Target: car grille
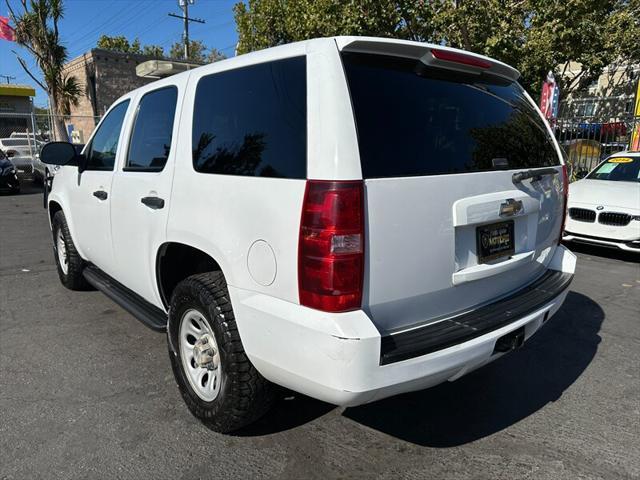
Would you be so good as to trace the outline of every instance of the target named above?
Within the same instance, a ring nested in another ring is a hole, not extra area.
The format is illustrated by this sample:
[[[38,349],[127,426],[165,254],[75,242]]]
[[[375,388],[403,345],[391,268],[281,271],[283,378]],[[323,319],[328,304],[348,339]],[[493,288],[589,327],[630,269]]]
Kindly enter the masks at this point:
[[[622,213],[608,212],[604,212],[599,215],[598,219],[599,223],[606,225],[617,226],[624,226],[628,225],[631,220],[631,215]]]
[[[593,210],[578,208],[570,208],[569,213],[570,217],[574,220],[584,222],[588,222],[592,223],[595,222],[596,216],[596,212]]]

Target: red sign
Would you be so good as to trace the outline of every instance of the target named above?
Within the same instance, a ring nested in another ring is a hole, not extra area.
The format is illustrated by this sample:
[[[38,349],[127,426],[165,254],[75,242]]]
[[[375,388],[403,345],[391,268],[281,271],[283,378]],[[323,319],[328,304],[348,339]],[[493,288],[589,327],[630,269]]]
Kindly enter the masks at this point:
[[[15,31],[9,24],[9,19],[5,17],[0,16],[0,38],[9,41],[15,41]]]

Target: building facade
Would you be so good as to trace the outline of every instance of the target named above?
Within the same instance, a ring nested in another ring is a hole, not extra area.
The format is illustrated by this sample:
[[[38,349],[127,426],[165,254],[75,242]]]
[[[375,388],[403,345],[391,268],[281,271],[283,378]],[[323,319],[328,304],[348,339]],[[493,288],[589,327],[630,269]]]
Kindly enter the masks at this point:
[[[0,84],[0,138],[9,137],[12,132],[25,132],[27,128],[31,128],[31,116],[33,109],[33,103],[32,99],[35,95],[35,89],[29,85],[7,84]]]
[[[136,66],[153,58],[148,56],[116,52],[100,49],[93,49],[65,64],[64,73],[70,76],[74,76],[82,88],[84,95],[78,99],[78,105],[71,107],[70,116],[65,121],[70,138],[79,143],[86,143],[99,119],[116,99],[130,91],[153,81],[154,79],[140,77],[136,75]]]
[[[597,118],[603,121],[612,121],[633,115],[637,87],[640,76],[640,65],[630,65],[623,63],[607,67],[601,75],[585,89],[573,92],[567,95],[561,100],[559,116],[563,118]],[[571,62],[559,70],[564,72],[565,83],[581,73],[581,65],[575,62]]]

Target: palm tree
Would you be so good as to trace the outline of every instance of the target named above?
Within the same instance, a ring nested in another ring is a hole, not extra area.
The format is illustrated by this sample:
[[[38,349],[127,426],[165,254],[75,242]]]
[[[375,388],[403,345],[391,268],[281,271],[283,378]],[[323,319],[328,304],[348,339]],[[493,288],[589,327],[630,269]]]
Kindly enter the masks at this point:
[[[44,79],[44,83],[36,78],[28,69],[24,60],[14,51],[19,62],[25,71],[48,95],[54,119],[53,129],[55,138],[62,141],[68,139],[62,115],[69,115],[71,105],[78,105],[78,96],[82,94],[82,90],[75,77],[66,75],[63,70],[68,57],[66,48],[60,43],[58,25],[58,21],[62,18],[64,13],[62,0],[28,0],[20,0],[23,10],[21,14],[16,14],[9,4],[9,0],[5,0],[15,27],[16,42],[27,49],[34,57]]]

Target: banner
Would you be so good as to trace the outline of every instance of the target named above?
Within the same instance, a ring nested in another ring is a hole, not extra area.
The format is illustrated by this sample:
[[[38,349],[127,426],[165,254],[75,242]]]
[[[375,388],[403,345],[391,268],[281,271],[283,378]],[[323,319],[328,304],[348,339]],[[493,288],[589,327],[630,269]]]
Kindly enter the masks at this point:
[[[9,24],[9,19],[5,17],[0,16],[0,38],[9,41],[15,41],[15,32],[13,28]]]
[[[555,81],[554,74],[550,71],[548,74],[546,79],[543,83],[539,107],[546,119],[552,120],[558,117],[559,95],[559,88]]]

